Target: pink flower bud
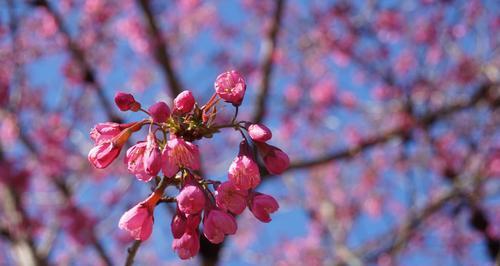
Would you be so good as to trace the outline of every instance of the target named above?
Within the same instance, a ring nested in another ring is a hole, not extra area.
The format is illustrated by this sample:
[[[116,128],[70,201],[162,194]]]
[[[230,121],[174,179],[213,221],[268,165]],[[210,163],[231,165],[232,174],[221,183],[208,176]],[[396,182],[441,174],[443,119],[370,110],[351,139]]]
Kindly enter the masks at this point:
[[[233,70],[233,71],[224,72],[217,77],[214,86],[217,94],[224,100],[231,103],[236,106],[239,106],[243,100],[246,88],[246,84],[242,76],[237,72]]]
[[[97,168],[105,168],[115,160],[118,156],[123,146],[129,138],[133,132],[133,128],[128,128],[123,130],[117,135],[111,139],[105,140],[101,142],[96,146],[89,151],[88,158],[89,162],[93,164]]]
[[[96,125],[95,126],[91,131],[90,134],[91,139],[96,143],[94,144],[98,144],[106,140],[109,140],[118,135],[122,130],[122,129],[118,123],[108,122],[104,122],[106,123],[100,123]]]
[[[255,193],[250,203],[249,208],[256,218],[263,222],[267,223],[272,220],[269,214],[277,211],[279,207],[278,203],[272,196],[260,193]]]
[[[181,212],[188,214],[195,214],[199,212],[204,208],[205,204],[205,197],[204,193],[198,186],[194,185],[186,185],[181,191],[176,198],[178,203],[178,207]]]
[[[206,214],[203,227],[203,232],[206,238],[212,243],[217,244],[223,242],[225,235],[229,235],[234,234],[237,230],[237,224],[233,216],[221,210],[214,209],[209,211],[208,215]]]
[[[173,216],[171,224],[171,228],[172,234],[174,238],[180,238],[185,233],[186,229],[186,219],[185,215],[178,210],[175,216]]]
[[[161,101],[160,101],[151,106],[148,110],[148,111],[153,119],[154,122],[159,123],[165,123],[170,115],[170,109],[166,103]]]
[[[249,156],[245,155],[238,155],[233,161],[229,168],[228,177],[229,181],[233,183],[236,188],[240,190],[247,190],[256,187],[260,182],[260,174],[258,166]]]
[[[147,147],[144,153],[143,161],[144,159],[144,169],[147,174],[152,176],[156,176],[160,170],[161,168],[161,153],[157,143],[156,142],[156,137],[152,133],[148,135]]]
[[[144,163],[144,154],[146,150],[147,146],[146,142],[142,141],[131,147],[127,151],[125,158],[125,162],[127,166],[128,171],[136,176],[140,180],[145,182],[149,182],[153,176],[146,173]]]
[[[272,138],[272,134],[271,130],[264,125],[262,124],[253,124],[248,127],[248,132],[252,140],[260,142],[265,142],[271,139]]]
[[[244,210],[247,204],[247,200],[248,192],[245,190],[237,190],[234,185],[230,182],[224,182],[217,187],[216,196],[216,201],[217,207],[227,211],[227,210],[236,215],[241,214]]]
[[[274,146],[263,143],[258,143],[257,145],[262,156],[263,156],[263,160],[266,168],[271,174],[280,174],[284,172],[289,166],[290,162],[288,155],[280,149]]]
[[[200,245],[199,237],[197,231],[186,231],[180,238],[176,239],[173,240],[172,245],[172,249],[178,254],[179,258],[183,259],[184,260],[194,257],[199,251]]]
[[[165,176],[172,177],[179,171],[179,167],[184,167],[188,168],[192,170],[198,170],[200,167],[200,159],[198,147],[196,145],[182,139],[174,136],[173,138],[167,141],[167,144],[162,154],[162,170]]]
[[[177,95],[177,96],[174,100],[174,110],[180,114],[184,114],[189,112],[193,109],[195,102],[195,100],[190,90],[186,90]]]
[[[114,99],[116,104],[121,111],[126,111],[130,110],[135,111],[133,112],[138,111],[141,107],[140,103],[137,102],[134,98],[132,94],[130,94],[122,92],[117,92]]]
[[[148,239],[152,233],[153,221],[153,210],[148,207],[148,205],[141,202],[123,214],[119,222],[119,228],[128,231],[134,239],[143,241]]]
[[[119,155],[121,147],[117,146],[111,141],[104,141],[93,148],[89,151],[88,158],[89,162],[95,167],[101,169],[105,168],[111,164]]]

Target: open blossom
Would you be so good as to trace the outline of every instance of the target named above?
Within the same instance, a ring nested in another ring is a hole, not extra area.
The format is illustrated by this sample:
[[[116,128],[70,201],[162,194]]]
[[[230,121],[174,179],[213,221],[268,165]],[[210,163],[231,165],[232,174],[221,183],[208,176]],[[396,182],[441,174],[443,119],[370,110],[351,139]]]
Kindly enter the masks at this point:
[[[197,229],[192,231],[190,230],[182,234],[181,238],[175,238],[172,243],[172,249],[178,254],[179,258],[185,260],[194,257],[199,251],[200,247],[200,243]]]
[[[261,221],[267,223],[271,221],[270,214],[276,212],[279,207],[278,203],[272,196],[260,193],[255,193],[250,202],[249,207],[254,216]]]
[[[233,70],[233,71],[224,72],[217,77],[214,86],[217,94],[224,100],[231,103],[236,106],[238,106],[242,103],[244,96],[246,88],[246,84],[241,74]]]
[[[148,137],[146,149],[144,153],[143,159],[144,169],[147,174],[152,176],[156,176],[161,169],[161,153],[157,143],[156,142],[156,137],[152,133],[148,135]]]
[[[190,112],[193,108],[195,104],[195,100],[190,90],[186,90],[177,95],[177,96],[174,100],[174,110],[179,113],[184,114]]]
[[[204,193],[198,186],[194,185],[187,185],[180,192],[177,197],[178,206],[180,211],[187,214],[195,214],[199,212],[204,208],[205,204],[205,197]]]
[[[265,142],[271,139],[272,137],[272,133],[270,129],[264,125],[262,124],[253,124],[248,127],[248,132],[252,140],[260,142]]]
[[[229,182],[224,182],[217,187],[216,196],[215,195],[216,203],[217,207],[221,208],[221,209],[230,211],[232,213],[237,215],[242,213],[247,205],[247,201],[248,191],[244,190],[238,190],[235,188],[233,183]]]
[[[198,147],[194,144],[190,142],[186,141],[181,138],[174,137],[166,142],[167,144],[162,154],[162,168],[164,175],[170,177],[174,175],[179,171],[179,167],[185,167],[194,170],[198,170],[200,167],[200,159]]]
[[[223,242],[225,235],[229,235],[234,234],[237,230],[237,225],[234,217],[231,215],[223,211],[215,209],[211,209],[207,215],[205,212],[205,218],[203,226],[203,231],[206,238],[212,243],[217,244]]]
[[[144,140],[134,145],[127,150],[125,158],[125,162],[127,166],[128,171],[136,176],[140,180],[145,182],[149,182],[153,176],[146,173],[144,165],[144,154],[146,150],[147,144]]]
[[[148,110],[154,122],[159,123],[165,123],[170,115],[170,109],[166,103],[161,101],[160,101],[151,106]]]
[[[153,215],[154,207],[157,201],[152,195],[148,199],[136,205],[131,209],[124,213],[120,219],[119,224],[119,228],[128,231],[134,239],[143,241],[148,239],[152,233],[153,223]]]
[[[130,94],[122,92],[117,92],[114,99],[116,104],[121,111],[129,111],[127,110],[137,111],[141,108],[141,104],[137,102],[134,98],[132,94]]]
[[[122,130],[120,124],[111,122],[106,122],[104,123],[100,123],[96,125],[95,126],[91,131],[90,134],[91,139],[96,143],[94,144],[98,144],[106,140],[109,140],[114,137],[118,135]]]

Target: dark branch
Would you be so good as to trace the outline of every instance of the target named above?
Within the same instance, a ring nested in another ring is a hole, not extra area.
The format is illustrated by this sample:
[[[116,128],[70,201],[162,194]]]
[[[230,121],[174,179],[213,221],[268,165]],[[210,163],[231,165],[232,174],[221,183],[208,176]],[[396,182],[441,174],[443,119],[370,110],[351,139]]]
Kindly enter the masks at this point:
[[[156,61],[157,61],[163,71],[165,80],[168,85],[169,85],[171,96],[175,97],[177,95],[181,92],[182,86],[172,64],[172,60],[168,51],[168,46],[166,41],[162,35],[162,32],[157,21],[156,20],[152,11],[149,0],[137,0],[138,4],[142,10],[147,21],[149,28],[150,39],[154,49]]]
[[[68,30],[65,25],[62,17],[54,7],[46,0],[38,0],[32,3],[32,5],[44,7],[48,12],[54,19],[58,27],[59,32],[63,35],[66,40],[66,44],[69,51],[73,58],[78,64],[80,68],[84,73],[85,82],[89,84],[96,92],[100,103],[102,107],[111,121],[120,122],[121,120],[115,113],[112,108],[112,105],[105,95],[103,87],[97,79],[96,72],[85,58],[85,54],[82,50],[72,38]]]
[[[142,242],[139,240],[135,240],[130,248],[128,248],[128,255],[126,259],[125,266],[131,266],[133,265],[134,259],[140,246]]]
[[[268,35],[263,41],[263,59],[261,67],[261,79],[257,89],[258,93],[255,105],[256,107],[255,114],[252,121],[256,123],[260,123],[264,120],[267,110],[267,101],[269,93],[274,63],[274,56],[277,45],[278,35],[281,28],[281,23],[285,7],[285,0],[277,0],[272,25],[268,33]]]
[[[302,169],[321,165],[332,162],[336,160],[354,157],[356,155],[365,150],[377,145],[382,144],[397,137],[403,137],[413,128],[405,126],[400,127],[387,131],[375,136],[363,140],[357,145],[335,152],[315,158],[301,161],[292,162],[289,169],[290,170]],[[442,118],[462,110],[473,107],[482,100],[487,99],[491,96],[488,94],[498,88],[498,84],[485,83],[467,100],[457,102],[439,109],[421,117],[415,119],[414,127],[420,126],[425,127],[430,126]],[[495,98],[496,99],[489,99],[492,107],[497,108],[499,99]]]

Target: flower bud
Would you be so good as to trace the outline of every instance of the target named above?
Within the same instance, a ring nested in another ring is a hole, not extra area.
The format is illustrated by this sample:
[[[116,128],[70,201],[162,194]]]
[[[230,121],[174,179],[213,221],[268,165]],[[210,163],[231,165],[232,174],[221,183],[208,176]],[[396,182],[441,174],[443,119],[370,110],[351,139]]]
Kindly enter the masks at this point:
[[[215,199],[216,199],[216,206],[224,210],[227,210],[236,215],[241,214],[244,210],[247,204],[247,198],[248,194],[247,190],[237,190],[232,182],[224,182],[217,187]]]
[[[170,109],[166,103],[161,101],[160,101],[151,106],[148,110],[154,122],[159,123],[165,123],[170,115]]]
[[[287,154],[280,149],[274,146],[263,143],[257,143],[257,146],[263,158],[264,163],[267,170],[272,174],[280,174],[284,172],[288,168],[290,164],[290,160]]]
[[[260,142],[265,142],[271,139],[272,138],[272,134],[271,130],[264,125],[262,124],[253,124],[248,127],[248,132],[252,140]]]
[[[121,111],[126,111],[131,110],[135,112],[139,110],[141,108],[141,104],[135,100],[132,94],[130,94],[122,92],[117,92],[114,99],[116,104]]]
[[[194,185],[186,185],[181,191],[176,198],[178,203],[178,207],[181,212],[188,214],[195,214],[200,212],[204,208],[205,204],[205,197],[204,193],[198,186]]]
[[[237,224],[233,216],[221,210],[214,209],[209,211],[208,215],[206,214],[203,226],[203,232],[206,238],[212,243],[217,244],[223,242],[225,235],[229,235],[234,234],[237,230]]]
[[[272,196],[260,193],[255,193],[253,197],[250,202],[249,208],[256,218],[265,223],[271,222],[270,214],[276,212],[279,208],[279,204]]]
[[[184,114],[189,112],[193,109],[195,102],[195,100],[190,90],[186,90],[177,95],[177,96],[174,100],[174,111],[179,112],[177,113]]]
[[[157,143],[156,142],[156,138],[152,132],[148,136],[147,145],[146,149],[144,153],[143,163],[144,165],[144,169],[147,174],[152,176],[156,176],[161,169],[161,153]]]
[[[214,85],[216,93],[224,100],[231,103],[236,106],[240,106],[243,100],[246,88],[246,84],[242,76],[237,72],[233,70],[233,71],[224,72],[217,77]]]
[[[178,254],[179,258],[183,259],[184,260],[194,257],[199,251],[200,247],[200,243],[198,233],[197,231],[187,231],[179,238],[173,240],[172,245],[172,249]]]
[[[128,171],[136,176],[138,180],[144,181],[145,182],[149,182],[153,176],[146,173],[144,163],[144,156],[147,146],[147,142],[143,141],[134,145],[127,150],[125,158],[125,162],[127,166]]]
[[[124,213],[119,221],[119,228],[128,231],[134,239],[143,241],[148,239],[152,233],[153,221],[153,213],[144,203],[139,203],[131,209]]]

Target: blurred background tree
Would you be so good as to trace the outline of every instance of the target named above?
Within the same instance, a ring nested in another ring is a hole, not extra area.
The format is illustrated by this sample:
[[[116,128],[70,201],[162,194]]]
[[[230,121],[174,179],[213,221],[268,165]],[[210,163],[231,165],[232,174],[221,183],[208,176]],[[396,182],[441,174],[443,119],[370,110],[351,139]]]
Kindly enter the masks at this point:
[[[267,124],[274,132],[274,141],[289,154],[293,164],[282,176],[266,176],[260,189],[279,195],[280,209],[269,225],[261,227],[247,211],[239,219],[239,232],[218,246],[201,239],[201,252],[195,260],[179,261],[171,249],[170,223],[172,208],[156,212],[153,237],[141,245],[134,257],[137,265],[189,264],[218,265],[496,265],[500,263],[500,101],[499,77],[500,4],[493,0],[332,1],[314,0],[230,0],[226,1],[178,0],[0,0],[0,265],[123,265],[132,240],[116,226],[120,215],[149,192],[117,161],[107,170],[94,170],[85,158],[92,144],[87,132],[98,121],[130,122],[137,118],[135,114],[121,113],[111,102],[116,90],[132,92],[143,104],[165,99],[169,104],[180,91],[190,88],[202,103],[211,96],[216,74],[235,68],[247,78],[248,90],[241,110],[243,119]],[[201,146],[204,174],[214,179],[225,177],[240,140],[232,134],[222,134]]]

